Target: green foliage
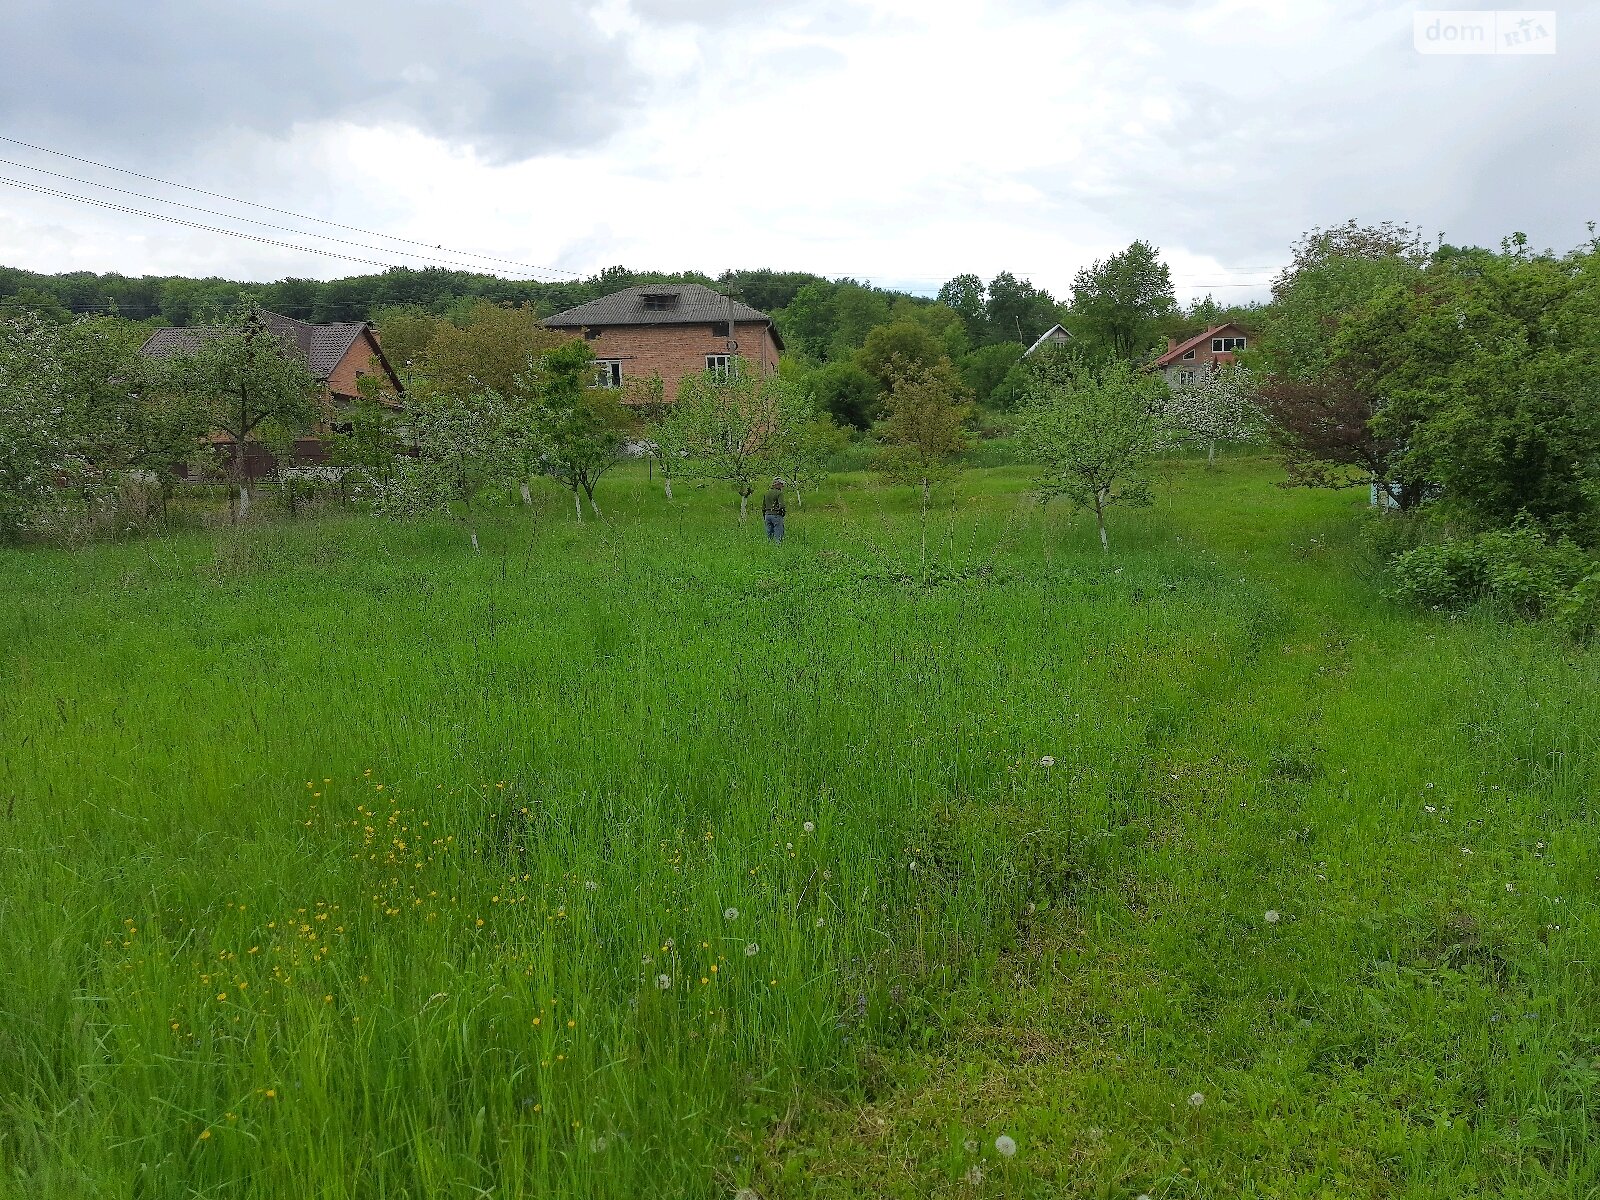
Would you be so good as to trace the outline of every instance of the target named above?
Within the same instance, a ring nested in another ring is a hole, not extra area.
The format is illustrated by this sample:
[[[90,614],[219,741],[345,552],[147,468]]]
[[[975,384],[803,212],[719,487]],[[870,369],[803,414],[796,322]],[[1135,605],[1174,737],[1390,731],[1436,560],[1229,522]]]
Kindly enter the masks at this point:
[[[1070,328],[1080,344],[1079,351],[1089,357],[1112,357],[1131,362],[1143,357],[1159,341],[1161,324],[1176,308],[1169,268],[1159,259],[1159,251],[1148,242],[1136,241],[1124,251],[1079,270],[1073,284]]]
[[[931,486],[950,475],[954,461],[969,445],[965,425],[971,406],[942,362],[932,364],[911,360],[891,359],[889,385],[884,401],[885,414],[874,430],[882,447],[877,459],[877,468],[893,481],[919,485],[926,505]]]
[[[484,301],[475,301],[462,315],[461,323],[441,322],[430,336],[420,369],[413,363],[413,374],[424,372],[434,388],[464,396],[488,390],[504,398],[511,395],[519,380],[544,353],[572,340],[570,332],[545,329],[536,310],[527,304],[515,308],[503,307]]]
[[[819,408],[838,424],[860,430],[868,429],[881,413],[882,384],[853,360],[827,363],[804,376],[802,386],[808,389]]]
[[[948,358],[944,341],[921,323],[909,320],[902,320],[873,328],[854,357],[855,365],[872,377],[883,388],[890,387],[896,375],[907,366],[931,369],[942,367],[948,371]]]
[[[138,354],[139,333],[125,322],[107,318],[88,318],[63,324],[32,314],[0,322],[0,539],[12,538],[53,511],[59,524],[68,511],[88,522],[115,515],[129,497],[133,478],[153,484],[163,496],[172,483],[174,465],[192,457],[208,428],[204,407],[192,396],[182,395],[163,385],[164,373]]]
[[[203,413],[203,427],[226,434],[232,445],[232,475],[238,491],[240,519],[248,515],[250,499],[246,453],[253,442],[284,452],[296,438],[330,415],[323,408],[323,390],[297,352],[284,344],[261,320],[256,310],[240,310],[220,320],[192,352],[163,361],[157,386],[181,405]]]
[[[1532,254],[1510,244],[1502,254],[1442,255],[1402,285],[1391,286],[1344,319],[1333,345],[1333,363],[1375,399],[1371,430],[1397,444],[1397,471],[1408,477],[1425,480],[1439,491],[1442,504],[1478,525],[1506,525],[1524,512],[1542,525],[1590,541],[1600,534],[1600,256],[1589,245],[1565,257]]]
[[[1070,351],[1044,351],[1033,360],[1033,381],[1017,423],[1016,440],[1024,455],[1042,468],[1037,482],[1042,498],[1062,497],[1075,508],[1094,511],[1103,550],[1109,548],[1104,515],[1111,506],[1136,507],[1150,505],[1153,482],[1151,463],[1163,436],[1161,413],[1166,397],[1165,383],[1157,376],[1142,372],[1127,362],[1113,360],[1094,367]]]
[[[575,339],[542,354],[533,369],[519,380],[514,394],[533,398],[533,433],[541,469],[572,493],[578,520],[582,521],[581,493],[597,517],[601,513],[594,492],[599,479],[621,460],[628,439],[640,426],[635,416],[623,402],[619,389],[594,386],[593,354],[585,342]]]
[[[958,370],[963,384],[976,398],[980,405],[1002,411],[1015,407],[1020,398],[1021,376],[1012,374],[1021,362],[1025,347],[1015,342],[997,342],[972,351],[958,362]]]
[[[1260,367],[1273,378],[1306,382],[1321,378],[1332,363],[1334,340],[1344,319],[1390,288],[1416,278],[1426,262],[1426,249],[1417,230],[1389,222],[1365,227],[1352,220],[1330,229],[1314,228],[1294,244],[1292,262],[1273,284],[1273,303],[1263,316],[1259,353]]]
[[[722,481],[730,484],[739,498],[741,522],[747,517],[748,499],[760,477],[776,474],[786,461],[793,461],[799,452],[797,445],[818,417],[812,400],[793,380],[781,374],[765,375],[739,359],[731,371],[708,371],[681,379],[677,398],[656,427],[665,444],[679,448],[684,456],[676,473],[683,477]]]
[[[1482,602],[1521,618],[1534,619],[1562,611],[1581,613],[1589,593],[1573,594],[1583,580],[1597,570],[1597,562],[1569,539],[1552,540],[1531,522],[1524,521],[1504,529],[1424,544],[1398,555],[1392,563],[1398,597],[1428,607],[1455,609]]]

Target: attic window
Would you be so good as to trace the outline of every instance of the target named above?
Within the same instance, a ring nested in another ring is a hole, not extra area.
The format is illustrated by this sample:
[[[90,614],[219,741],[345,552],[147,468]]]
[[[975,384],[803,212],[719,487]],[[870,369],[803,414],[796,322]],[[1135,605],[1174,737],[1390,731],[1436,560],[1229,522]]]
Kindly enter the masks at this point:
[[[1183,354],[1182,359],[1185,361],[1191,361],[1195,359],[1196,355],[1196,349],[1190,349]]]
[[[714,338],[720,338],[727,339],[730,335],[730,327],[728,322],[714,322],[711,326],[711,336]]]
[[[678,305],[678,295],[674,293],[644,293],[642,297],[642,308],[647,311],[664,311],[675,309]]]
[[[1242,337],[1221,337],[1212,339],[1212,352],[1232,352],[1238,350],[1244,350],[1246,346],[1246,339]]]

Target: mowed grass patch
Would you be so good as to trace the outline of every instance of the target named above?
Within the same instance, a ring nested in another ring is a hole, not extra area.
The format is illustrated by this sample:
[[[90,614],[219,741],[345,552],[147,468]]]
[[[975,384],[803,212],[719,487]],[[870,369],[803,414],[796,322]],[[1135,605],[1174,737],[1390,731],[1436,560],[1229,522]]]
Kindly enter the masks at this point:
[[[487,515],[480,557],[453,524],[327,520],[60,553],[30,550],[0,562],[6,685],[0,705],[0,801],[8,810],[0,1077],[12,1081],[0,1143],[6,1185],[24,1195],[723,1195],[1055,1189],[1110,1195],[1184,1185],[1195,1195],[1436,1180],[1558,1190],[1593,1168],[1573,1098],[1594,987],[1581,953],[1595,861],[1586,839],[1594,664],[1534,631],[1445,624],[1394,610],[1348,568],[1354,516],[1346,498],[1284,493],[1252,462],[1211,472],[1180,462],[1164,504],[1119,522],[1108,558],[1081,523],[1027,500],[1020,471],[970,472],[921,527],[912,495],[848,477],[803,498],[783,547],[767,546],[718,491],[685,489],[669,507],[640,472],[610,481],[604,522],[575,527],[560,496]],[[1537,1108],[1548,1145],[1517,1154],[1452,1113],[1493,1073],[1487,1104],[1526,1141]],[[965,1141],[1014,1135],[1018,1156],[973,1184]],[[1292,1113],[1310,1113],[1303,1153],[1265,1154]]]

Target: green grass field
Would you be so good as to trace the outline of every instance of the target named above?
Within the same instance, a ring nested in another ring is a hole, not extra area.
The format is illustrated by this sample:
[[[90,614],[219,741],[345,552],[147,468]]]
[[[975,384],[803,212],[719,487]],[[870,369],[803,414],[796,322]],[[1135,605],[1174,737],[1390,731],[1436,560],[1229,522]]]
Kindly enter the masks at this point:
[[[1107,557],[1086,521],[1031,501],[1019,470],[970,471],[928,518],[925,561],[913,494],[845,477],[791,507],[789,542],[771,548],[721,491],[685,491],[669,506],[639,471],[606,481],[606,521],[577,527],[561,494],[485,516],[479,557],[458,526],[339,517],[0,558],[0,1196],[105,1197],[760,1197],[1592,1197],[1600,1194],[1600,921],[1596,906],[1600,652],[1575,649],[1545,629],[1413,612],[1387,601],[1361,547],[1359,496],[1282,491],[1269,463],[1235,458],[1216,470],[1174,461],[1156,509],[1116,515]]]

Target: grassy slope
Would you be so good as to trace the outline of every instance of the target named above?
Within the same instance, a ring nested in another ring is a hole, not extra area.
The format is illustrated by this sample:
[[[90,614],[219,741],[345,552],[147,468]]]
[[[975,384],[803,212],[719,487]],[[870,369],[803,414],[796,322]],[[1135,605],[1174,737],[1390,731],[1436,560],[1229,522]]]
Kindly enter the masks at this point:
[[[926,584],[907,498],[850,485],[813,499],[779,553],[731,529],[719,496],[693,495],[670,512],[637,476],[612,482],[606,526],[571,529],[559,498],[494,521],[478,560],[455,528],[344,521],[6,558],[0,565],[0,801],[13,799],[2,877],[0,1078],[18,1081],[0,1117],[0,1186],[25,1195],[429,1195],[497,1186],[498,1193],[856,1195],[1575,1195],[1600,1183],[1587,1123],[1597,1077],[1592,743],[1600,718],[1595,660],[1534,631],[1396,612],[1354,571],[1349,498],[1278,492],[1262,467],[1237,462],[1215,475],[1182,463],[1162,508],[1123,520],[1108,563],[1079,524],[1025,503],[1014,471],[968,475],[960,502],[933,519]],[[1007,1164],[989,1146],[1004,1131],[1022,1146]]]

